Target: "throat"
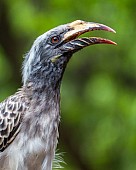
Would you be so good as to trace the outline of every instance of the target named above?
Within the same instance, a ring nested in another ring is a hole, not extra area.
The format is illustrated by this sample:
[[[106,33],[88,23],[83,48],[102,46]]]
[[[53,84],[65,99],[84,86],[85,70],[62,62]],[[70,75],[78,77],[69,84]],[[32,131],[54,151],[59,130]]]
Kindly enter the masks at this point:
[[[60,91],[58,87],[56,90],[54,90],[45,88],[36,88],[36,86],[32,83],[28,83],[27,86],[26,90],[30,92],[28,93],[27,91],[26,94],[30,94],[28,97],[30,100],[29,112],[27,114],[26,124],[29,125],[34,125],[32,126],[36,127],[36,131],[34,133],[34,130],[27,126],[27,130],[29,129],[31,135],[34,136],[36,135],[39,136],[39,134],[43,135],[43,139],[45,135],[46,137],[47,135],[48,134],[43,134],[43,132],[46,133],[46,130],[51,129],[51,132],[49,133],[53,133],[54,125],[57,133],[58,126],[60,118]],[[33,116],[30,114],[33,113]],[[29,120],[28,118],[29,116]]]
[[[33,89],[36,93],[36,91],[41,93],[42,92],[47,94],[50,93],[55,93],[59,91],[62,77],[63,74],[62,73],[60,74],[61,73],[58,74],[57,70],[51,71],[52,72],[47,72],[47,70],[39,70],[35,72],[33,72],[33,73],[29,78],[27,82],[27,84],[31,82],[31,83],[33,87]]]
[[[35,107],[39,107],[40,105],[40,109],[44,110],[44,112],[48,112],[50,110],[57,110],[55,111],[59,112],[60,104],[60,85],[59,83],[56,87],[51,85],[49,87],[46,83],[42,83],[41,81],[39,81],[36,83],[30,82],[26,84],[25,89],[27,96],[31,101],[31,102],[34,108]]]

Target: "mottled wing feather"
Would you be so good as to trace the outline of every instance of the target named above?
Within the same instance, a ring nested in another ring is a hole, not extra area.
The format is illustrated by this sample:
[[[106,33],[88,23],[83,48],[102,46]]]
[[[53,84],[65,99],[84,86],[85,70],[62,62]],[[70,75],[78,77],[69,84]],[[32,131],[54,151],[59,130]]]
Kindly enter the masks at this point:
[[[1,103],[0,104],[0,150],[1,152],[4,151],[7,146],[13,141],[20,130],[20,127],[23,114],[27,108],[27,103],[25,103],[25,99],[19,92],[14,95],[9,97],[9,98],[5,100]]]

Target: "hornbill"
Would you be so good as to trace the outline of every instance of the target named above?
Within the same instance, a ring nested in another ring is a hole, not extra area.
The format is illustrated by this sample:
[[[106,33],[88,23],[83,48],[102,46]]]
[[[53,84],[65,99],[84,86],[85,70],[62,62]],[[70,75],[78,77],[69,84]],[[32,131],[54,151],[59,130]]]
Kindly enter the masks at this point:
[[[30,50],[26,55],[23,63],[22,78],[23,82],[23,86],[16,93],[0,103],[0,169],[3,170],[51,170],[53,161],[55,156],[55,151],[57,143],[58,137],[58,127],[60,120],[60,87],[63,74],[68,62],[72,55],[74,53],[85,47],[95,44],[111,44],[115,45],[116,43],[110,40],[96,37],[89,37],[79,38],[80,35],[86,32],[97,30],[102,30],[111,32],[115,32],[112,28],[98,23],[81,21],[80,19],[75,21],[67,24],[61,25],[55,28],[50,30],[37,38],[34,42]]]

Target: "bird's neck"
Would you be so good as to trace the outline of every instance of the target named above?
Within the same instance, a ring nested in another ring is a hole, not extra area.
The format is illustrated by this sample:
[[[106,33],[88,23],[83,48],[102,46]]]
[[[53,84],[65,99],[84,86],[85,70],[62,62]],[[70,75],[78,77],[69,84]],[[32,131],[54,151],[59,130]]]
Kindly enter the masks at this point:
[[[30,83],[34,94],[39,94],[37,95],[43,94],[47,96],[47,97],[51,97],[57,93],[58,94],[60,90],[61,81],[67,64],[68,63],[68,59],[66,58],[62,60],[62,61],[63,62],[59,61],[55,63],[48,63],[48,67],[44,64],[46,63],[37,63],[37,67],[34,67],[33,65],[31,73],[29,76],[29,77],[24,85],[24,86],[29,87]]]
[[[49,115],[54,119],[60,115],[60,88],[55,89],[55,90],[51,88],[46,88],[46,86],[39,87],[41,86],[36,87],[36,85],[31,82],[30,82],[24,87],[25,89],[25,93],[29,99],[29,100],[31,104],[32,110],[35,110],[34,114],[33,112],[33,117],[41,117],[41,119],[45,119],[45,116]]]
[[[28,82],[24,87],[25,87],[26,94],[27,94],[31,95],[27,97],[34,99],[35,100],[43,101],[45,99],[44,103],[45,102],[50,100],[54,100],[56,97],[54,96],[60,96],[60,82],[57,86],[44,84],[45,83],[41,81],[43,80],[39,80],[38,82],[37,80],[37,83],[32,82]]]

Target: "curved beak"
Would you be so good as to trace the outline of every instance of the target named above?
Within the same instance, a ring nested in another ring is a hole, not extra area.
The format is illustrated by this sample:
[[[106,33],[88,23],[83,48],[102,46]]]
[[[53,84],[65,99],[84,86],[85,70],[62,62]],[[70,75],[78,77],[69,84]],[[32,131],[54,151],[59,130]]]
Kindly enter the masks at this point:
[[[65,49],[68,53],[68,51],[75,52],[85,47],[95,44],[110,44],[117,45],[116,43],[110,40],[98,37],[93,37],[77,38],[78,37],[82,34],[84,34],[84,33],[96,30],[102,30],[110,32],[117,33],[113,29],[105,25],[97,23],[91,22],[87,22],[79,20],[77,20],[71,23],[67,24],[68,28],[68,31],[64,34],[63,41],[63,48],[65,52]]]

